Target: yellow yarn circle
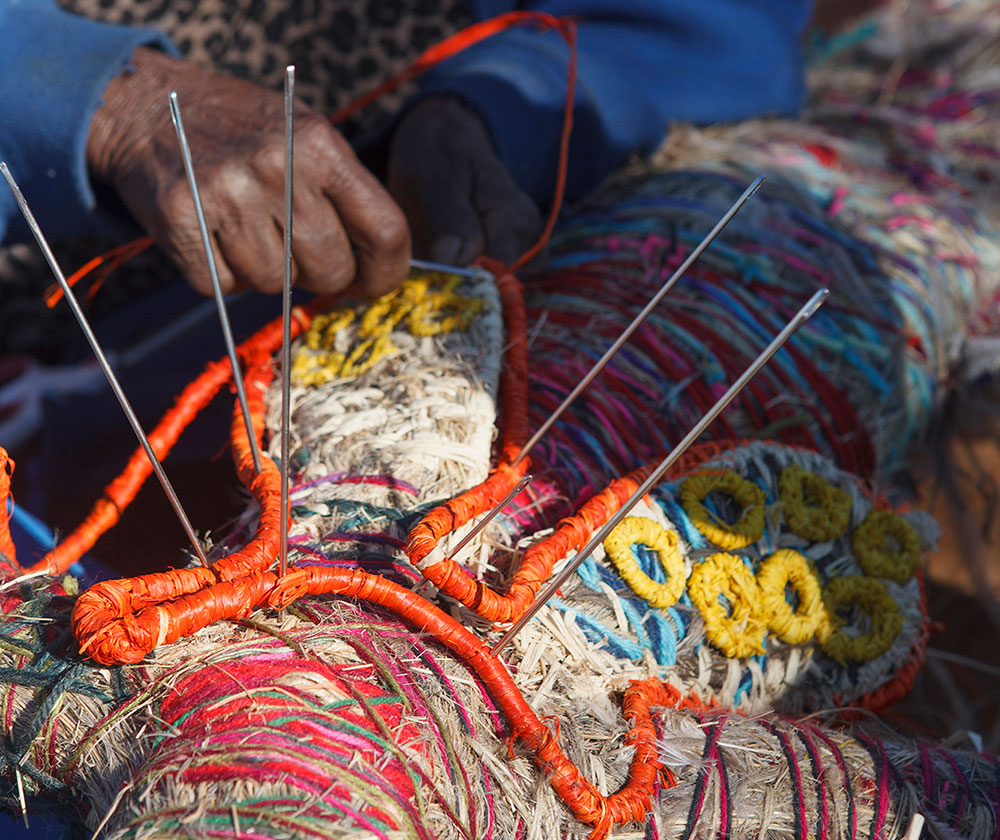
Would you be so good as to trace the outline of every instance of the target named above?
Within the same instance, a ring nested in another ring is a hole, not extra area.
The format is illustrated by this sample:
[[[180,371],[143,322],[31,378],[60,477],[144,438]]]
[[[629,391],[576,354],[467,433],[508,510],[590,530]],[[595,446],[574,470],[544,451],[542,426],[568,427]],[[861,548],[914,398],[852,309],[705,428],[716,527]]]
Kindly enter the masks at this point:
[[[697,529],[707,538],[720,547],[731,550],[749,545],[759,540],[763,532],[766,495],[763,489],[733,471],[719,473],[700,473],[687,477],[681,487],[680,496],[681,504]],[[731,525],[721,521],[704,506],[703,501],[712,491],[728,494],[742,509],[741,519]]]
[[[794,534],[818,542],[831,540],[842,535],[847,531],[851,508],[850,496],[819,475],[808,471],[797,465],[792,464],[785,467],[781,472],[779,480],[779,492],[786,522]]]
[[[921,540],[919,535],[905,519],[890,510],[872,510],[851,536],[852,548],[863,570],[872,577],[886,578],[902,584],[913,576],[921,560]],[[894,548],[888,537],[894,538],[899,548]]]
[[[764,653],[763,643],[766,627],[762,614],[759,587],[753,574],[739,557],[724,552],[709,556],[692,570],[688,585],[688,594],[705,621],[707,638],[729,658],[743,658]],[[729,613],[719,599],[720,594],[730,602]]]
[[[653,607],[665,609],[675,604],[684,592],[686,578],[683,557],[679,548],[677,535],[653,520],[641,517],[628,516],[605,538],[603,545],[608,555],[629,587]],[[631,546],[636,543],[644,545],[656,551],[659,561],[667,576],[665,584],[654,581],[639,566],[631,551]]]
[[[823,597],[830,621],[819,627],[818,636],[822,649],[828,656],[842,664],[847,660],[866,661],[876,658],[888,650],[902,629],[902,618],[897,604],[889,595],[882,583],[874,578],[857,575],[832,578],[824,587]],[[844,622],[837,614],[837,610],[852,604],[859,606],[870,617],[870,629],[865,635],[849,636],[843,629]]]
[[[760,589],[762,613],[767,619],[767,627],[782,640],[791,644],[805,643],[820,631],[821,625],[828,622],[827,613],[822,597],[821,583],[815,569],[805,556],[794,550],[782,549],[769,556],[759,567],[756,578]],[[798,606],[794,611],[785,596],[785,585],[793,586],[799,601]]]

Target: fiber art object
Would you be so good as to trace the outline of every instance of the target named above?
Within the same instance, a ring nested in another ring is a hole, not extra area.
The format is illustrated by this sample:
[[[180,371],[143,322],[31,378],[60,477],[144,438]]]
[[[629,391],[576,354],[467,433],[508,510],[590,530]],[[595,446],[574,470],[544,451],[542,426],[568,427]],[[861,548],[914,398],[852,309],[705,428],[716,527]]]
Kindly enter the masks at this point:
[[[559,649],[567,632],[581,649],[590,645],[611,656],[595,657],[593,680],[613,685],[654,674],[666,675],[683,693],[749,712],[773,708],[796,713],[858,704],[877,709],[905,694],[923,659],[928,623],[917,569],[937,530],[926,514],[893,512],[867,496],[858,482],[815,454],[774,444],[748,443],[714,455],[693,471],[661,485],[621,523],[552,604],[554,610],[524,630],[518,641],[530,665],[545,649]],[[544,550],[546,539],[526,551]]]
[[[241,834],[244,830],[267,830],[274,836],[367,832],[386,837],[399,830],[416,836],[510,835],[549,836],[553,829],[604,836],[613,824],[663,824],[663,831],[706,823],[729,826],[731,804],[705,810],[703,796],[713,788],[706,777],[671,809],[666,805],[680,788],[678,770],[701,764],[694,753],[675,769],[660,758],[659,709],[665,707],[690,713],[696,731],[727,706],[752,706],[740,694],[749,693],[758,707],[765,708],[781,693],[781,679],[772,679],[771,696],[763,697],[759,685],[743,693],[732,662],[725,662],[725,640],[702,630],[697,660],[717,658],[723,679],[713,684],[710,664],[702,681],[684,686],[684,669],[664,667],[643,652],[637,663],[589,641],[579,627],[561,620],[569,609],[607,621],[609,613],[637,612],[624,575],[612,586],[601,580],[596,588],[610,599],[595,610],[589,588],[576,586],[543,613],[536,625],[556,628],[540,645],[534,624],[523,638],[527,652],[511,656],[517,664],[517,681],[466,626],[477,605],[457,612],[461,622],[435,608],[401,584],[417,580],[400,553],[401,535],[409,529],[411,556],[419,529],[406,521],[432,521],[434,512],[416,483],[430,474],[439,477],[434,493],[452,497],[476,475],[424,466],[399,476],[391,473],[400,442],[427,434],[411,407],[427,406],[446,416],[454,412],[454,400],[431,400],[436,377],[420,375],[431,366],[454,369],[456,381],[448,393],[462,393],[475,404],[481,375],[499,369],[495,361],[502,346],[497,315],[501,305],[488,277],[454,298],[447,278],[421,278],[388,300],[357,308],[349,318],[342,308],[311,319],[308,312],[299,312],[298,322],[305,335],[295,362],[300,367],[317,359],[336,365],[354,356],[356,348],[384,337],[386,352],[366,371],[299,388],[296,398],[302,412],[336,404],[332,419],[299,428],[296,453],[304,465],[298,480],[296,507],[304,527],[293,526],[293,565],[282,581],[262,567],[271,541],[274,493],[268,489],[272,467],[253,477],[244,439],[240,443],[241,417],[234,417],[233,432],[241,472],[263,509],[248,544],[216,560],[212,570],[192,569],[97,585],[72,603],[72,625],[84,652],[108,663],[118,656],[138,664],[97,668],[79,660],[66,632],[70,602],[54,581],[22,584],[27,600],[11,596],[12,633],[36,633],[29,642],[20,641],[20,659],[12,670],[9,719],[20,721],[26,734],[18,736],[22,752],[46,762],[31,776],[19,764],[14,776],[30,791],[84,789],[97,814],[106,815],[109,836],[169,835],[180,832]],[[656,569],[641,552],[642,540],[693,554],[688,545],[712,549],[699,564],[681,559],[682,574],[691,563],[687,602],[656,607],[658,617],[683,615],[710,628],[710,603],[699,600],[695,570],[726,556],[743,565],[736,552],[774,540],[776,548],[786,530],[777,524],[786,509],[791,526],[833,544],[817,554],[817,564],[827,561],[823,579],[803,559],[797,607],[786,601],[785,612],[814,623],[813,636],[822,635],[827,644],[838,629],[848,641],[855,636],[838,624],[840,609],[852,601],[830,585],[830,579],[845,580],[860,569],[860,560],[834,574],[829,556],[844,565],[844,554],[866,556],[862,545],[875,504],[865,498],[854,478],[845,477],[818,456],[770,444],[753,443],[734,446],[710,445],[695,452],[673,480],[677,489],[661,488],[655,495],[671,498],[684,515],[674,514],[686,536],[652,504],[633,517],[656,525],[637,539],[617,533],[627,554],[637,547],[636,567],[655,585]],[[904,578],[907,589],[882,607],[911,617],[910,627],[891,628],[894,643],[909,659],[905,665],[897,658],[868,669],[884,684],[904,675],[910,661],[919,660],[922,615],[909,535],[918,528],[900,516],[895,543],[869,533],[867,539],[876,549],[895,550],[897,562],[875,570],[890,577],[876,583],[887,593],[893,585],[892,574]],[[860,753],[858,779],[845,782],[852,805],[847,824],[855,825],[861,813],[875,826],[889,819],[906,820],[912,809],[900,802],[893,806],[883,772],[879,800],[867,800],[870,774],[883,771],[877,746],[869,769]],[[264,593],[269,604],[287,609],[276,625],[271,614],[241,609],[234,617],[244,616],[238,624],[204,622],[203,611],[238,590]],[[386,434],[383,447],[351,445],[350,431],[366,442],[379,440],[365,412],[384,410],[399,386],[393,376],[406,377],[411,401],[394,405],[394,413],[408,415],[396,435]],[[366,312],[385,310],[388,303],[421,313],[419,321],[402,314],[387,334],[371,336],[364,329]],[[815,761],[814,772],[823,772],[822,743],[803,736],[801,757],[792,745],[785,764],[774,764],[773,771],[785,777],[787,762]],[[794,819],[819,821],[837,793],[813,784],[818,812],[810,817],[803,787],[797,795],[803,804]],[[785,587],[761,585],[776,558],[806,556],[784,546],[777,552],[770,552],[755,577],[745,573],[753,585],[774,594]],[[309,591],[339,591],[357,599],[358,607],[292,599]],[[463,330],[437,329],[437,343],[419,335],[430,324],[447,324],[455,310],[474,311]],[[770,720],[762,730],[747,734],[785,750],[792,736]],[[830,648],[834,655],[806,651],[804,658],[827,656],[835,672],[841,660],[868,661],[867,652]],[[468,437],[469,430],[459,424],[450,436],[446,427],[436,423],[435,451],[445,454],[451,441]],[[568,520],[550,537],[529,545],[519,564],[522,570],[537,565],[527,558],[534,545],[559,544],[575,524]],[[259,419],[265,374],[252,372],[246,379],[251,403]],[[304,452],[319,452],[329,438],[339,459],[335,473],[318,458],[306,458]],[[58,731],[79,733],[80,717],[90,721],[91,730],[80,743],[59,746]],[[56,617],[57,637],[43,641],[46,625],[32,622],[32,611]],[[74,727],[53,727],[47,715],[57,706],[72,715]],[[145,642],[154,654],[139,663],[130,651],[144,639],[144,623],[154,632]],[[843,763],[847,778],[849,745],[835,742],[826,760]],[[873,635],[883,637],[871,599],[856,599],[868,612]],[[592,529],[586,520],[598,503],[607,504],[606,493],[580,511],[585,527],[575,529],[586,536]],[[702,755],[722,754],[722,740],[691,744]],[[718,758],[723,773],[716,797],[730,797],[725,759]],[[762,619],[788,638],[789,628],[779,625],[778,609],[772,606],[772,616]],[[412,305],[415,288],[437,303],[423,308]],[[439,561],[421,570],[445,588],[448,580],[430,572],[447,561]],[[821,607],[807,590],[810,581],[825,589]],[[84,609],[118,597],[117,606],[100,607],[84,620]],[[992,812],[989,798],[973,819],[986,820]],[[75,710],[78,695],[93,701],[86,713]],[[769,642],[776,662],[782,662],[780,638]],[[761,512],[769,493],[781,511]],[[87,623],[117,610],[117,616],[97,627]],[[248,343],[255,348],[273,332],[266,329]],[[507,756],[507,749],[524,749],[516,766]],[[606,579],[617,565],[605,559],[602,565]],[[872,801],[871,812],[854,803],[856,790],[859,800]],[[790,531],[800,549],[811,542]],[[446,645],[456,656],[443,655],[434,642]],[[831,516],[815,516],[826,505],[836,511]],[[32,746],[41,738],[51,745],[47,751]],[[178,587],[171,599],[162,590],[167,584]],[[505,744],[509,725],[518,745]],[[343,545],[358,544],[353,555],[344,555]],[[191,638],[183,637],[200,624],[205,630]],[[104,785],[103,801],[89,789]],[[731,651],[730,661],[745,658],[742,651]],[[485,456],[478,469],[487,484]],[[620,713],[611,699],[622,692]],[[355,626],[360,638],[345,644]],[[490,442],[485,437],[481,451],[488,456]],[[635,750],[618,748],[623,737]],[[91,745],[100,742],[99,755],[91,755]],[[61,762],[72,753],[72,770]],[[531,761],[541,766],[542,774],[530,770]],[[145,734],[159,732],[145,747]],[[472,356],[476,338],[481,343],[480,352]],[[378,507],[365,501],[366,497],[380,499]],[[74,774],[86,754],[88,765]],[[874,580],[870,575],[854,574],[855,579]],[[112,762],[106,755],[109,749],[118,753]],[[751,805],[747,816],[752,820],[757,805]],[[740,597],[733,595],[734,617]],[[745,452],[746,464],[733,459]],[[892,526],[882,523],[883,538]],[[745,667],[753,683],[753,665]],[[632,587],[642,578],[632,573]],[[765,614],[758,604],[754,618]],[[370,550],[366,560],[358,548]],[[632,476],[618,481],[626,487]],[[506,526],[515,536],[520,528]],[[815,622],[817,610],[826,617]],[[417,633],[411,625],[418,614]],[[321,331],[323,340],[310,340]],[[822,622],[828,631],[816,632]]]
[[[140,665],[97,669],[78,660],[64,631],[73,599],[54,579],[39,579],[5,591],[5,660],[18,668],[0,702],[10,729],[9,775],[19,774],[27,797],[40,792],[111,837],[513,837],[588,836],[591,829],[576,821],[521,748],[507,742],[510,730],[477,677],[426,637],[387,614],[346,601],[319,599],[236,623],[224,623],[159,650]],[[620,789],[629,775],[632,744],[655,743],[660,766],[651,781],[652,816],[614,831],[614,837],[678,836],[901,837],[914,810],[959,836],[992,837],[996,824],[998,762],[990,756],[901,739],[881,729],[830,727],[813,718],[743,715],[705,706],[658,681],[609,696],[595,691],[563,692],[574,666],[556,669],[532,700],[546,727],[603,794]],[[645,691],[653,697],[653,715],[643,720],[637,702]],[[15,804],[19,783],[11,777],[5,795]]]
[[[887,482],[918,444],[969,339],[989,331],[996,301],[996,228],[968,182],[940,174],[962,134],[952,125],[940,154],[905,158],[823,128],[821,102],[802,121],[764,122],[753,153],[778,174],[756,210],[714,248],[527,461],[515,462],[521,445],[717,212],[740,188],[744,126],[720,129],[697,152],[680,137],[663,153],[685,169],[623,175],[571,216],[553,243],[550,266],[521,283],[499,266],[466,282],[441,274],[415,274],[400,290],[369,304],[317,301],[294,312],[291,567],[281,579],[274,569],[277,535],[274,354],[279,329],[268,324],[240,347],[256,434],[273,455],[255,475],[241,417],[234,415],[230,441],[240,477],[253,499],[243,520],[213,547],[213,565],[102,583],[79,595],[63,571],[121,515],[149,471],[142,455],[133,459],[85,524],[24,577],[0,517],[0,551],[9,562],[0,594],[0,704],[5,734],[5,796],[16,809],[27,796],[57,802],[107,837],[688,837],[901,838],[913,813],[922,813],[938,836],[1000,837],[1000,766],[995,757],[906,739],[879,726],[872,713],[904,692],[921,662],[929,626],[920,577],[936,526],[894,499]],[[496,627],[519,616],[549,578],[630,495],[660,456],[821,280],[833,284],[831,307],[801,332],[718,425],[624,521],[499,659],[491,654]],[[150,437],[166,453],[190,418],[227,383],[227,362],[209,364]],[[459,556],[453,546],[530,468],[537,480]],[[995,78],[971,63],[947,81],[955,96],[975,87],[977,108],[995,107]],[[924,223],[890,223],[906,179]],[[827,63],[832,76],[876,75],[853,54]],[[5,499],[12,463],[0,454],[0,498]],[[811,148],[822,132],[837,159]],[[963,145],[962,166],[980,153]],[[947,19],[961,26],[967,5]],[[970,136],[982,130],[972,109]]]
[[[833,297],[716,425],[718,437],[771,437],[830,455],[841,468],[889,482],[915,453],[935,409],[963,376],[996,371],[995,337],[1000,327],[996,125],[998,116],[996,6],[962,1],[943,9],[933,4],[892,11],[874,36],[870,26],[815,50],[835,52],[812,67],[812,103],[798,120],[762,119],[702,130],[675,128],[652,163],[613,180],[577,210],[555,236],[545,281],[525,285],[529,318],[546,318],[531,347],[553,363],[533,373],[540,398],[532,403],[532,425],[539,423],[754,175],[765,172],[770,179],[615,360],[613,372],[600,378],[546,444],[545,461],[556,464],[570,497],[586,496],[615,474],[649,460],[679,438],[802,300],[804,290],[829,285]]]

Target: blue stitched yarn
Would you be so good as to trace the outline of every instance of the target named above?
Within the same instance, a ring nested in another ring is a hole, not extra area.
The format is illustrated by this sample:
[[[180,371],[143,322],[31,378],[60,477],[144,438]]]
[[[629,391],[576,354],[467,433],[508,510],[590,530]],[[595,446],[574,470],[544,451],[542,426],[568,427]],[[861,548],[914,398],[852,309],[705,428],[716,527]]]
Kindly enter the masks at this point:
[[[547,602],[564,613],[571,611],[575,611],[575,621],[589,641],[606,650],[616,657],[633,660],[640,660],[643,655],[643,647],[632,640],[626,638],[602,624],[585,613],[576,612],[576,608],[567,604],[557,597],[553,597]]]

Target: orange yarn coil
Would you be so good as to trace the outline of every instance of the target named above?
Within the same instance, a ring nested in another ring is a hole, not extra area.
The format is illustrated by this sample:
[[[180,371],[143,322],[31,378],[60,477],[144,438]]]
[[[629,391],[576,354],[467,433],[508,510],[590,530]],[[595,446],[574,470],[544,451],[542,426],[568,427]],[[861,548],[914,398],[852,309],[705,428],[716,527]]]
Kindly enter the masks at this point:
[[[623,714],[631,726],[625,741],[635,748],[626,785],[610,796],[602,795],[562,750],[554,736],[529,706],[502,661],[491,653],[488,645],[452,618],[410,590],[384,578],[359,570],[311,566],[290,569],[266,598],[267,605],[281,609],[302,596],[332,594],[357,598],[385,607],[433,637],[465,661],[482,680],[512,726],[514,734],[534,753],[534,760],[548,778],[550,783],[578,819],[594,828],[591,838],[605,838],[612,825],[643,819],[649,814],[657,775],[662,773],[666,786],[677,781],[658,759],[657,736],[650,712],[653,706],[677,708],[705,708],[696,697],[685,698],[675,689],[656,680],[634,681],[625,692]]]
[[[153,470],[143,448],[137,447],[122,473],[105,488],[104,497],[95,504],[85,520],[58,545],[26,571],[32,572],[43,571],[51,575],[62,574],[97,542],[100,536],[116,524],[125,508],[132,502],[144,482]],[[228,359],[222,359],[207,365],[203,373],[180,394],[174,404],[148,436],[154,452],[161,460],[167,455],[182,433],[233,375]],[[281,325],[279,320],[266,325],[236,349],[243,360],[267,358],[281,345]],[[313,316],[331,304],[329,298],[318,298],[305,307],[294,307],[292,325],[293,338],[307,328]]]
[[[12,562],[16,560],[16,552],[9,528],[9,521],[8,504],[10,497],[10,483],[15,464],[14,460],[10,458],[6,450],[0,447],[0,552]]]

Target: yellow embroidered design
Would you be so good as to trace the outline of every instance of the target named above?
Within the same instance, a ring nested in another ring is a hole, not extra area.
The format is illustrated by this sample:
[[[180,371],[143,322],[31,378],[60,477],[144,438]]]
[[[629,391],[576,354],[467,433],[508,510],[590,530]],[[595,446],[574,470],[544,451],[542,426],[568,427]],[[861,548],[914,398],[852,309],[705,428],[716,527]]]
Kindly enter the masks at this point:
[[[896,513],[886,510],[872,510],[851,535],[852,547],[860,565],[867,574],[873,577],[887,578],[901,584],[909,580],[918,568],[921,558],[921,540],[919,535],[907,521]]]
[[[689,596],[705,621],[707,638],[729,658],[743,658],[764,653],[763,643],[766,627],[762,617],[759,587],[753,574],[739,557],[725,553],[718,553],[710,556],[692,570],[688,586]],[[728,611],[720,600],[720,595],[729,601]]]
[[[783,641],[792,644],[802,644],[813,638],[828,620],[827,613],[822,597],[821,583],[816,570],[803,554],[793,550],[783,548],[767,558],[759,567],[756,578],[759,587],[762,612],[766,618],[768,628]],[[798,599],[798,607],[793,610],[785,595],[786,584],[793,588]]]
[[[842,664],[847,660],[866,661],[876,658],[888,650],[902,629],[902,618],[898,606],[890,596],[881,582],[874,578],[856,575],[832,578],[824,587],[823,596],[830,621],[819,627],[818,639],[823,650],[827,655]],[[867,633],[855,637],[844,631],[845,622],[837,613],[855,604],[868,616],[870,627]]]
[[[316,386],[341,378],[356,376],[372,368],[380,359],[399,351],[389,336],[403,323],[414,337],[426,337],[467,329],[472,320],[485,306],[484,299],[461,296],[456,290],[462,278],[433,274],[428,274],[409,279],[399,288],[375,300],[361,313],[356,335],[348,339],[342,332],[354,323],[358,314],[354,308],[344,308],[314,318],[292,365],[292,379],[297,386]]]
[[[759,540],[763,532],[766,495],[762,488],[732,471],[718,473],[702,473],[689,476],[682,484],[680,494],[681,505],[699,531],[716,545],[731,550],[749,545]],[[726,493],[743,509],[739,520],[731,525],[722,521],[708,510],[703,500],[712,492]]]
[[[679,548],[677,535],[652,519],[630,516],[625,518],[605,539],[603,544],[608,556],[613,562],[623,580],[641,597],[654,607],[665,609],[675,604],[684,592],[686,577],[683,557]],[[639,566],[631,551],[631,546],[636,543],[647,546],[656,552],[667,579],[665,583],[659,583],[648,576]]]
[[[844,534],[848,527],[851,509],[851,499],[847,494],[820,476],[810,472],[797,465],[792,464],[782,469],[779,480],[779,492],[783,507],[784,518],[792,532],[809,540],[820,542],[831,540]]]

